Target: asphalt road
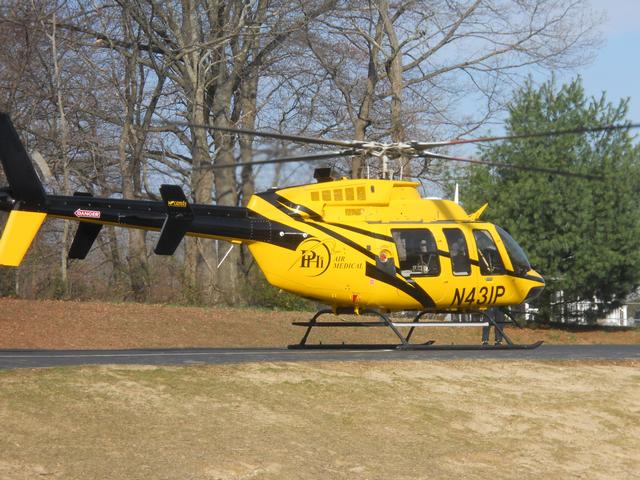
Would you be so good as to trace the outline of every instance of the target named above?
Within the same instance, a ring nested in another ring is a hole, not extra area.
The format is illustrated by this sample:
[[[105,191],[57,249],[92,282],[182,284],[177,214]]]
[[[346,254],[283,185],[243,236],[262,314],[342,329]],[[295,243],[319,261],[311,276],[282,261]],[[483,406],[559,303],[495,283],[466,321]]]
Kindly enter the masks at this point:
[[[18,368],[35,368],[65,366],[116,364],[121,365],[175,365],[220,364],[251,362],[345,361],[436,360],[465,359],[554,360],[631,359],[640,359],[640,345],[543,345],[537,349],[527,350],[438,350],[416,351],[381,350],[307,350],[303,351],[274,348],[213,348],[179,349],[117,350],[0,350],[0,369]]]

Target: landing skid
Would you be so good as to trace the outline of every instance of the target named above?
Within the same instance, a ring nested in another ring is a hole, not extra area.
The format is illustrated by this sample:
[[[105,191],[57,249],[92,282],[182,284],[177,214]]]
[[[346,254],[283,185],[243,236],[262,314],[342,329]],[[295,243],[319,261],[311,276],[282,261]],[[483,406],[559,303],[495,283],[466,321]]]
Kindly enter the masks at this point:
[[[530,344],[503,344],[499,345],[465,344],[433,344],[435,343],[399,345],[389,344],[293,344],[288,346],[288,349],[297,350],[302,350],[306,349],[313,350],[406,350],[410,351],[417,350],[483,350],[491,351],[498,350],[530,350],[535,349],[542,345],[544,341],[540,341]]]
[[[492,350],[512,350],[521,349],[526,350],[538,348],[544,342],[540,341],[530,344],[516,344],[507,336],[502,327],[502,323],[497,322],[484,312],[474,312],[474,314],[482,316],[483,321],[477,322],[423,322],[419,320],[428,312],[421,312],[417,314],[412,322],[394,322],[387,316],[380,312],[373,310],[365,310],[360,313],[377,316],[380,320],[374,321],[319,322],[318,318],[323,315],[328,314],[338,315],[343,313],[354,314],[354,310],[342,309],[335,312],[329,308],[317,312],[309,322],[293,322],[293,326],[301,326],[307,328],[302,338],[298,344],[289,345],[288,349],[341,350]],[[429,328],[442,327],[487,327],[492,325],[502,336],[506,343],[494,345],[484,344],[435,344],[434,340],[419,344],[411,344],[410,339],[416,328],[425,327]],[[360,327],[364,328],[377,327],[385,327],[390,328],[400,341],[400,344],[308,344],[307,341],[312,329],[317,327],[328,327],[332,328],[351,327]],[[404,327],[409,327],[409,332],[405,335],[398,329]],[[508,317],[511,322],[519,326],[509,314]]]

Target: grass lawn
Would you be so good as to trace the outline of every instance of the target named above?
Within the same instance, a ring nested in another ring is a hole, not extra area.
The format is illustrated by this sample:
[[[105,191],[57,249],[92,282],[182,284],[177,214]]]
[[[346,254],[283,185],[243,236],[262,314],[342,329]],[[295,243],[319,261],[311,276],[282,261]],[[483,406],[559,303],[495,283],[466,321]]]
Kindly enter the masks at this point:
[[[0,423],[0,478],[8,480],[41,478],[64,479],[295,479],[515,479],[554,479],[558,478],[623,479],[640,478],[640,362],[537,362],[484,360],[480,361],[281,363],[180,367],[91,367],[0,371]]]
[[[36,348],[53,349],[199,347],[282,347],[299,341],[304,329],[292,326],[290,322],[310,320],[310,312],[284,312],[250,309],[206,308],[127,303],[80,302],[42,300],[38,301],[0,298],[0,348]],[[540,339],[553,344],[565,343],[574,344],[597,343],[603,344],[640,343],[640,329],[621,331],[598,330],[522,329],[507,327],[507,334],[519,343],[532,343]],[[328,329],[314,329],[309,341],[329,343],[397,343],[397,338],[385,328],[370,329],[354,328]],[[439,343],[467,343],[478,344],[480,340],[480,328],[447,328],[417,329],[413,338],[416,343],[434,339]]]

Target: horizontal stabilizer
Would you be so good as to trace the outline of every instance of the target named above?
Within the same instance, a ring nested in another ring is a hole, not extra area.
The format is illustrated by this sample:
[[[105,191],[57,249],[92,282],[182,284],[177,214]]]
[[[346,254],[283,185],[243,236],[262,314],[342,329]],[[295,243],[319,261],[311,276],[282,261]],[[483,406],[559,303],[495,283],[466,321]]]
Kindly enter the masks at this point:
[[[167,216],[162,227],[159,240],[154,250],[157,255],[172,255],[175,251],[188,230],[193,220],[194,216],[190,206],[182,189],[176,185],[161,185],[160,191],[167,210]]]
[[[68,259],[85,259],[103,226],[104,225],[82,222],[81,221],[78,228],[68,254]]]
[[[9,266],[19,266],[37,233],[46,217],[46,213],[15,210],[11,211],[0,240],[0,265]]]

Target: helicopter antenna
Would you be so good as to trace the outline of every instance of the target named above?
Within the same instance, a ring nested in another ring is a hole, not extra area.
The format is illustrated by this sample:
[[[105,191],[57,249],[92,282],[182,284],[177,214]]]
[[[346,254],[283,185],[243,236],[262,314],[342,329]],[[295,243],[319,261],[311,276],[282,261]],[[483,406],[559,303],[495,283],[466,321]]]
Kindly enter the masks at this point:
[[[454,199],[454,203],[459,204],[459,185],[457,182],[455,185]]]

